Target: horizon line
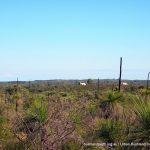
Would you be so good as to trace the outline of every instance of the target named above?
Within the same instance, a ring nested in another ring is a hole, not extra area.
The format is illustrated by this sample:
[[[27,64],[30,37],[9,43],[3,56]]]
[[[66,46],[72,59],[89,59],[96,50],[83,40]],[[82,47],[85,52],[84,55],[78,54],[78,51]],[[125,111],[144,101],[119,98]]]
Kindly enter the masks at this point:
[[[102,80],[119,80],[119,77],[118,79],[114,78],[90,78],[76,79],[71,79],[67,78],[69,79],[57,78],[59,79],[42,79],[28,80],[18,80],[18,82],[27,82],[31,81],[29,82],[40,81],[58,81],[56,80],[64,81],[73,80],[71,81],[79,80],[77,81],[84,80],[89,80],[87,79],[95,80],[99,80],[97,79]],[[136,80],[137,81],[145,81],[148,79],[122,79],[122,81],[125,80],[132,81]],[[16,80],[0,80],[0,82],[17,82],[17,78]]]

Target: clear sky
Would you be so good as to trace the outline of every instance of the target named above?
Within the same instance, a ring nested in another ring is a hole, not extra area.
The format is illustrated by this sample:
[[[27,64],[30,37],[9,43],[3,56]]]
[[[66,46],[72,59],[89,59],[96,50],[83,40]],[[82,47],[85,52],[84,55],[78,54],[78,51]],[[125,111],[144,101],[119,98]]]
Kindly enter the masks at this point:
[[[128,79],[145,79],[150,69],[150,0],[0,0],[0,77],[0,81],[16,80],[17,76],[21,80],[48,79],[71,79],[94,78],[118,78],[119,74],[119,60],[122,55],[123,59],[123,78]]]

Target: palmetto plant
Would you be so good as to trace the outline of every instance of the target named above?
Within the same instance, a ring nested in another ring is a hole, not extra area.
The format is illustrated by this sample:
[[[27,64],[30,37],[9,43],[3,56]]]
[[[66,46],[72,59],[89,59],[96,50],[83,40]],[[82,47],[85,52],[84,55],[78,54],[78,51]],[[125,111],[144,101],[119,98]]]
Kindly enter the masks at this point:
[[[100,107],[102,111],[102,114],[104,118],[108,118],[119,117],[116,115],[118,115],[120,107],[120,104],[124,102],[124,98],[122,94],[118,92],[109,92],[101,99],[103,99],[100,103]],[[112,115],[115,113],[115,116]]]
[[[125,129],[126,129],[124,124],[122,122],[113,120],[114,119],[101,119],[98,124],[96,131],[95,129],[94,140],[98,140],[99,139],[103,142],[113,143],[116,142],[116,143],[122,140],[123,140],[123,135],[125,139]]]
[[[46,120],[48,116],[48,110],[47,112],[48,108],[48,103],[46,102],[41,98],[39,99],[34,101],[34,102],[31,108],[30,113],[32,114],[30,114],[34,119],[35,117],[37,121],[41,123],[45,123]]]
[[[139,97],[137,97],[131,100],[132,106],[131,104],[132,108],[132,109],[136,116],[136,120],[137,122],[133,128],[131,128],[130,135],[130,139],[131,141],[144,142],[149,142],[150,140],[150,102],[145,102],[143,98]]]

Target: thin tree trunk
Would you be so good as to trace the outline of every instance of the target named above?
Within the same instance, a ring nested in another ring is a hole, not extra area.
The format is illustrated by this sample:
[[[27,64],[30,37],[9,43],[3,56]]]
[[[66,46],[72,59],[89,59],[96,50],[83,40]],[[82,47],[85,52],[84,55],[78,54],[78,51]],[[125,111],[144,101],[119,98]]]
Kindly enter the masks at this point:
[[[120,93],[121,87],[121,82],[122,70],[122,56],[120,59],[120,69],[119,82],[119,89],[118,89]]]
[[[147,91],[149,87],[149,78],[150,72],[148,73],[147,84]]]
[[[99,90],[99,77],[98,79],[98,92]]]

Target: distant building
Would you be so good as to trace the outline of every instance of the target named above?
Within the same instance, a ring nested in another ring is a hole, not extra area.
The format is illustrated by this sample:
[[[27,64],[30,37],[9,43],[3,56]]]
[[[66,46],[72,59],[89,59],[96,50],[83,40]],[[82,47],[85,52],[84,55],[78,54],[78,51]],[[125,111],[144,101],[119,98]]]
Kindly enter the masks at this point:
[[[122,85],[127,86],[128,86],[128,83],[126,82],[122,82]]]
[[[82,82],[79,82],[79,85],[86,86],[86,83]]]

